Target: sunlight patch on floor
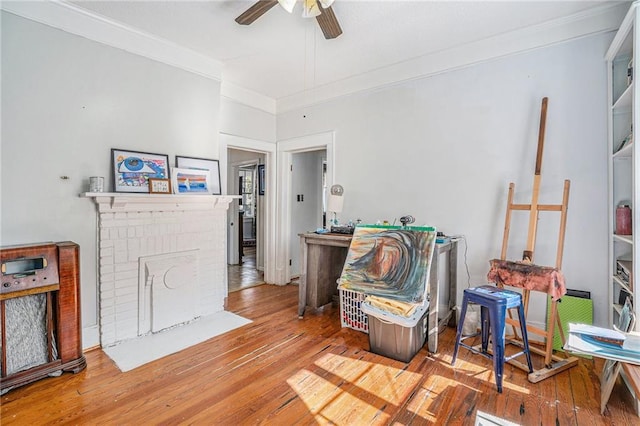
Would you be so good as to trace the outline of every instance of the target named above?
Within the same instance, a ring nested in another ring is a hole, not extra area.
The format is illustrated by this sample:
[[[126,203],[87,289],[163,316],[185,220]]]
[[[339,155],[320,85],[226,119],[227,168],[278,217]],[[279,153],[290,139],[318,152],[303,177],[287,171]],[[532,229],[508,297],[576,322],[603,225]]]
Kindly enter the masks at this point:
[[[429,422],[436,422],[437,418],[437,413],[430,411],[431,405],[446,389],[450,385],[447,379],[441,376],[434,374],[429,374],[426,378],[422,386],[417,390],[415,395],[407,406],[407,410],[413,413]]]
[[[350,424],[359,419],[368,419],[383,423],[390,417],[380,410],[387,405],[399,406],[408,398],[422,378],[422,375],[405,370],[333,354],[327,354],[315,362],[314,366],[309,370],[305,369],[299,371],[287,380],[288,384],[294,390],[320,423],[332,422],[338,424]]]

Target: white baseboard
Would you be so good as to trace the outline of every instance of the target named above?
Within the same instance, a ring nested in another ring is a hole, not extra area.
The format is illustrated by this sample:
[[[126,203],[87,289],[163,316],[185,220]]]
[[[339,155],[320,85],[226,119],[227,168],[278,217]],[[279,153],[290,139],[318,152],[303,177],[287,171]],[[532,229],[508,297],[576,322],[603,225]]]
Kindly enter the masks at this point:
[[[100,346],[100,342],[99,331],[98,325],[94,325],[92,326],[86,327],[82,329],[82,349],[85,350],[98,346]]]

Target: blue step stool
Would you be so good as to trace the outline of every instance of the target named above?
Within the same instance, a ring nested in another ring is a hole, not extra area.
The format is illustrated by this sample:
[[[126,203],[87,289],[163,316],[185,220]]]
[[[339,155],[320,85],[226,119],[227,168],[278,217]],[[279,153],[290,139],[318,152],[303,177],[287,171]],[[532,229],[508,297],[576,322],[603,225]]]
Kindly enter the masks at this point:
[[[458,324],[455,346],[451,365],[455,364],[459,347],[465,347],[474,353],[482,355],[493,360],[497,388],[498,392],[502,393],[502,382],[504,363],[525,353],[530,374],[533,371],[529,349],[522,297],[520,293],[489,285],[464,289],[460,318]],[[524,350],[505,359],[505,323],[507,312],[509,308],[518,308],[518,313]],[[461,336],[468,303],[474,303],[481,306],[481,332],[467,336]],[[482,335],[481,351],[461,342],[462,340]],[[487,352],[490,332],[492,336],[492,353]]]

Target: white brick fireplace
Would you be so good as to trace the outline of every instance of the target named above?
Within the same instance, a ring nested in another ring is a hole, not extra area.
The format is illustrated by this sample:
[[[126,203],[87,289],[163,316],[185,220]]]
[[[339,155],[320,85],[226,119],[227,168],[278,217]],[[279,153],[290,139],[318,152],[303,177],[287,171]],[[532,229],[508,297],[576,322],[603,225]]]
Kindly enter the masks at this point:
[[[100,338],[103,348],[123,341],[188,322],[196,318],[222,311],[227,292],[226,227],[227,209],[234,196],[97,193],[87,193],[86,197],[93,197],[98,209],[99,297]]]

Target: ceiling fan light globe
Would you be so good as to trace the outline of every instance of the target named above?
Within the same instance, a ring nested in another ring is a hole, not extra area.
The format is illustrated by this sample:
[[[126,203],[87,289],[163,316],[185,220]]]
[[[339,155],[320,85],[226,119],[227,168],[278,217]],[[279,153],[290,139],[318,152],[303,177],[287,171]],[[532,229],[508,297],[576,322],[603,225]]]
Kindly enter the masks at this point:
[[[305,18],[313,18],[321,14],[321,11],[319,6],[316,0],[303,0],[303,8],[302,17]]]
[[[277,0],[280,5],[289,13],[292,13],[296,3],[296,0]]]

